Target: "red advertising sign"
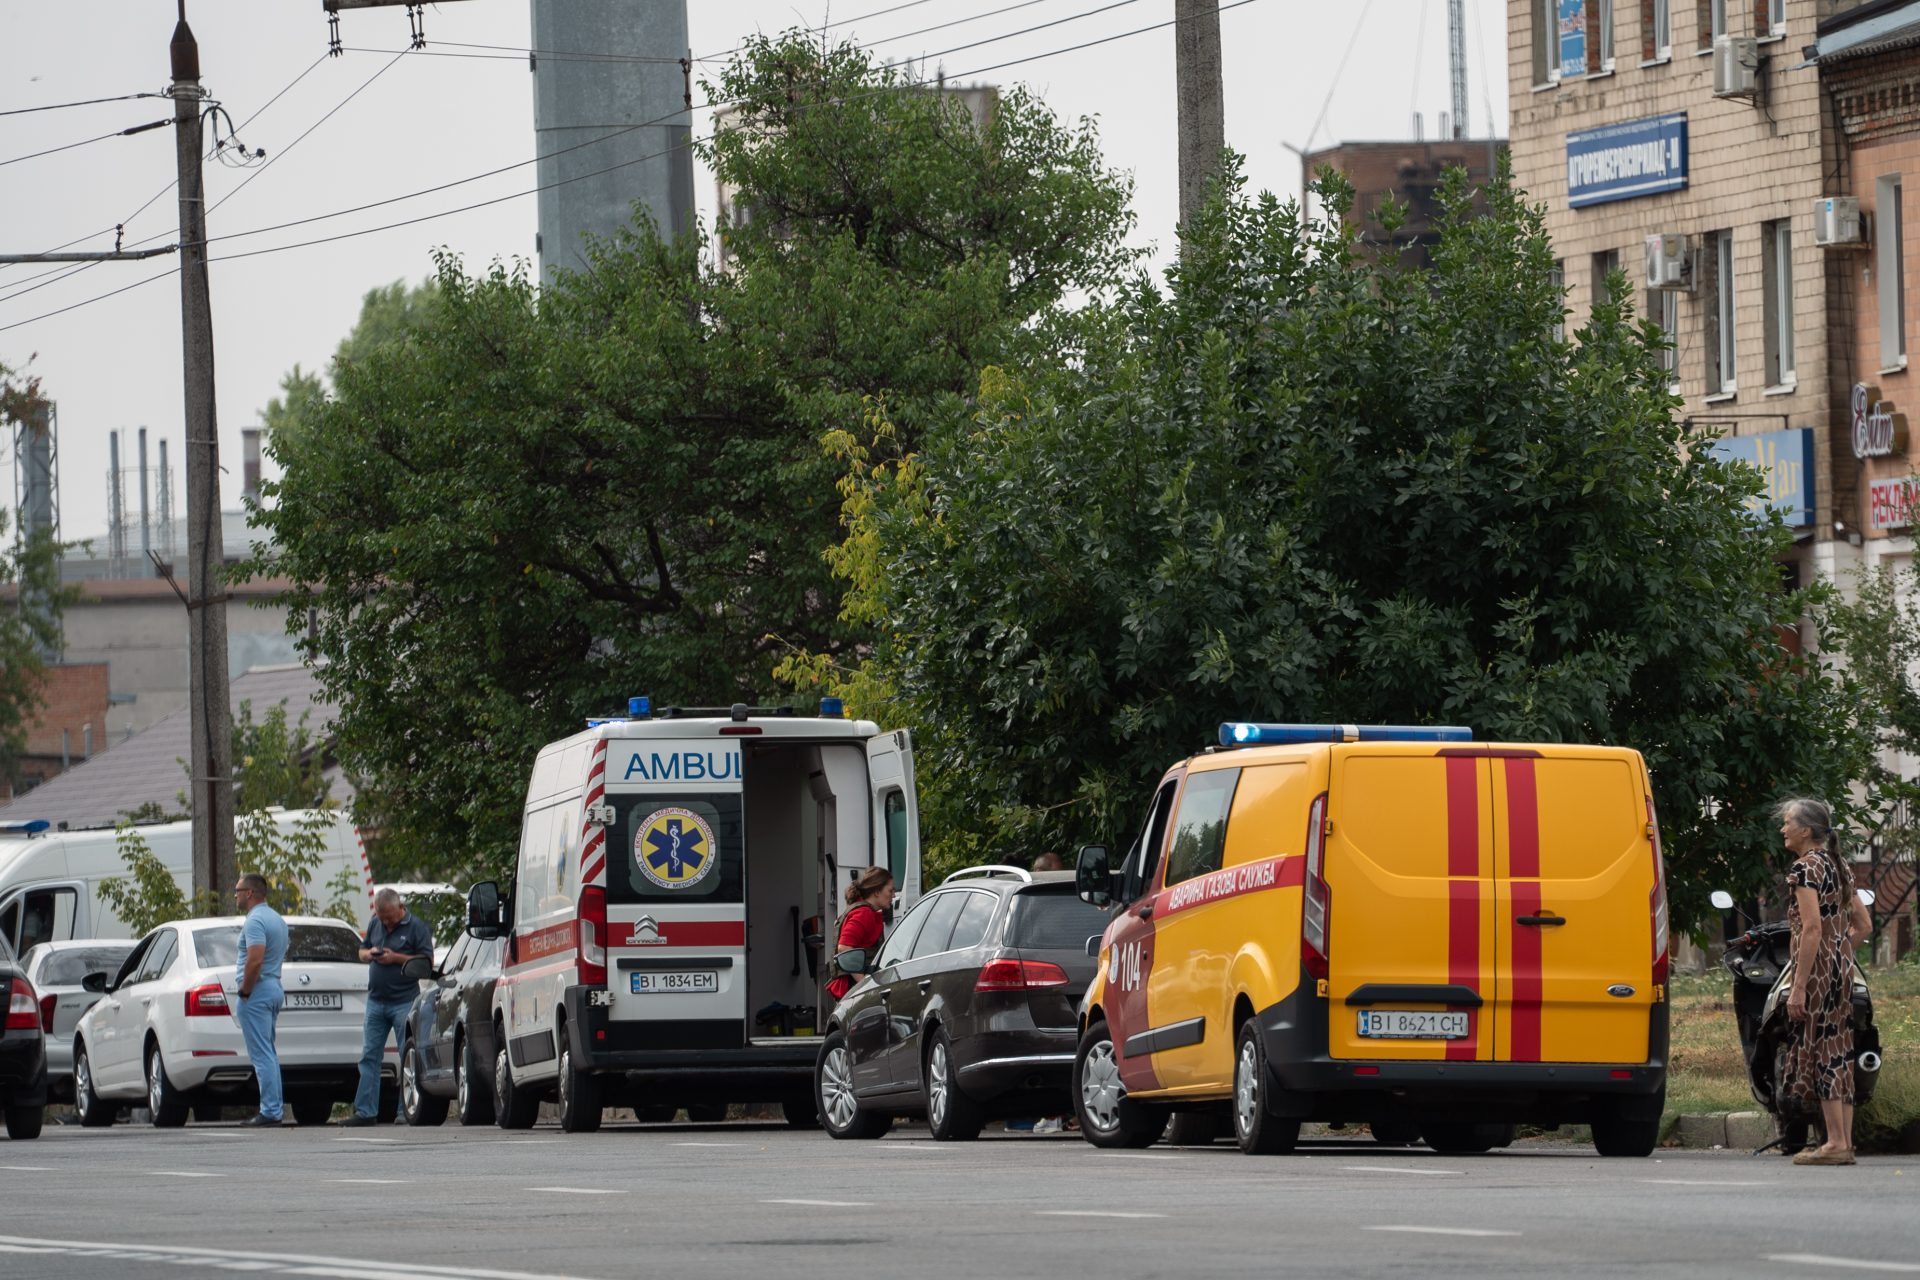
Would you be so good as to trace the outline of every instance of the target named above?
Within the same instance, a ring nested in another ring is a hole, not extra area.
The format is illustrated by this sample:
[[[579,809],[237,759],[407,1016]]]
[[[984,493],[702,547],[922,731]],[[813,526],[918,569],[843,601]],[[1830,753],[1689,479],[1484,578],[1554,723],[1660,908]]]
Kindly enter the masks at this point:
[[[1869,499],[1871,522],[1874,527],[1887,530],[1908,528],[1912,523],[1915,506],[1920,504],[1920,478],[1909,477],[1897,479],[1871,482]]]

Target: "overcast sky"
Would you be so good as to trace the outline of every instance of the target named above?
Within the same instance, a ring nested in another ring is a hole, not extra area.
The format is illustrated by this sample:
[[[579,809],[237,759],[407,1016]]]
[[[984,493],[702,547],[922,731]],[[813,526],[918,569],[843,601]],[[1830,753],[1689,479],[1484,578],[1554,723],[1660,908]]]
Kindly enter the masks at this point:
[[[408,42],[403,8],[344,14],[343,41],[356,51],[329,60],[321,0],[188,0],[207,88],[244,127],[242,140],[269,153],[261,170],[207,166],[208,188],[213,238],[414,192],[533,157],[531,80],[523,57],[392,56]],[[1246,154],[1253,183],[1291,195],[1299,189],[1299,161],[1285,146],[1410,136],[1412,112],[1423,111],[1430,138],[1449,99],[1445,0],[1258,0],[1222,14],[1228,143]],[[0,267],[0,362],[39,375],[59,410],[62,531],[72,539],[106,529],[109,430],[144,425],[171,446],[175,503],[184,507],[179,289],[170,258],[94,265],[65,278],[40,265]],[[323,368],[370,287],[429,274],[433,249],[448,248],[473,268],[534,253],[535,198],[525,196],[416,225],[212,265],[224,506],[238,505],[241,428],[253,425],[288,367]],[[870,44],[892,61],[1082,13],[1089,16],[944,57],[949,76],[1170,20],[1174,0],[1047,0],[919,37],[903,33],[1005,7],[1009,0],[835,0],[691,0],[690,39],[697,55],[729,50],[744,34],[835,21],[834,36]],[[1109,163],[1136,178],[1137,240],[1164,256],[1172,244],[1177,202],[1172,31],[1160,30],[982,75],[984,83],[1026,82],[1062,117],[1096,119]],[[112,248],[112,225],[125,221],[127,242],[172,243],[177,224],[171,130],[155,130],[0,166],[0,252]],[[111,0],[32,4],[14,0],[0,8],[0,112],[164,88],[175,8],[171,0]],[[171,115],[171,103],[148,99],[0,117],[0,162]],[[365,213],[233,240],[214,251],[240,252],[348,232],[528,190],[536,183],[531,166]],[[1466,0],[1472,136],[1505,133],[1504,2]],[[426,11],[427,52],[454,52],[440,42],[525,48],[531,37],[525,0],[457,0]],[[712,180],[696,177],[702,220],[713,217]],[[126,292],[55,315],[45,315],[130,284]],[[13,490],[10,446],[4,464],[8,505]],[[710,130],[712,112],[696,113],[696,130]]]

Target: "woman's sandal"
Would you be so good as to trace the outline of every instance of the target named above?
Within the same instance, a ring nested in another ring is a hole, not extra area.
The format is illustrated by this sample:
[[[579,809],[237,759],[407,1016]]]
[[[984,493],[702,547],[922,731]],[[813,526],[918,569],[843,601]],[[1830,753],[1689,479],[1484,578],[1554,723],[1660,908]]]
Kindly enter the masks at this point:
[[[1835,1152],[1827,1152],[1814,1149],[1808,1149],[1793,1156],[1793,1164],[1802,1165],[1842,1166],[1857,1164],[1853,1151]]]

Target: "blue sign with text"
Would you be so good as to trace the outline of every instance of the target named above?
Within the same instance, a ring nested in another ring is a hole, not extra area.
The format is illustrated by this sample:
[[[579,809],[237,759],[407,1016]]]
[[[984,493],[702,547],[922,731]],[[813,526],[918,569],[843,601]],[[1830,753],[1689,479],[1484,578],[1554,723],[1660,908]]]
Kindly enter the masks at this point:
[[[1567,137],[1567,177],[1569,206],[1579,207],[1684,189],[1688,184],[1688,116],[1681,112],[1569,133]]]
[[[1764,493],[1749,500],[1748,508],[1759,520],[1769,508],[1779,511],[1785,524],[1796,527],[1811,525],[1814,518],[1814,444],[1812,428],[1797,428],[1748,436],[1724,438],[1711,443],[1711,452],[1725,460],[1745,462],[1759,470],[1765,483]]]

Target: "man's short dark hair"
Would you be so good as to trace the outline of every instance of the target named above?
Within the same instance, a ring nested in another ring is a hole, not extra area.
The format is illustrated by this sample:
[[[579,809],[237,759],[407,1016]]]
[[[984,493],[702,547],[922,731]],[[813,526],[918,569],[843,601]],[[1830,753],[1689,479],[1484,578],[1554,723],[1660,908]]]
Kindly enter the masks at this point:
[[[263,898],[269,897],[270,890],[265,877],[257,873],[247,873],[240,876],[237,881],[237,887],[245,888]]]

